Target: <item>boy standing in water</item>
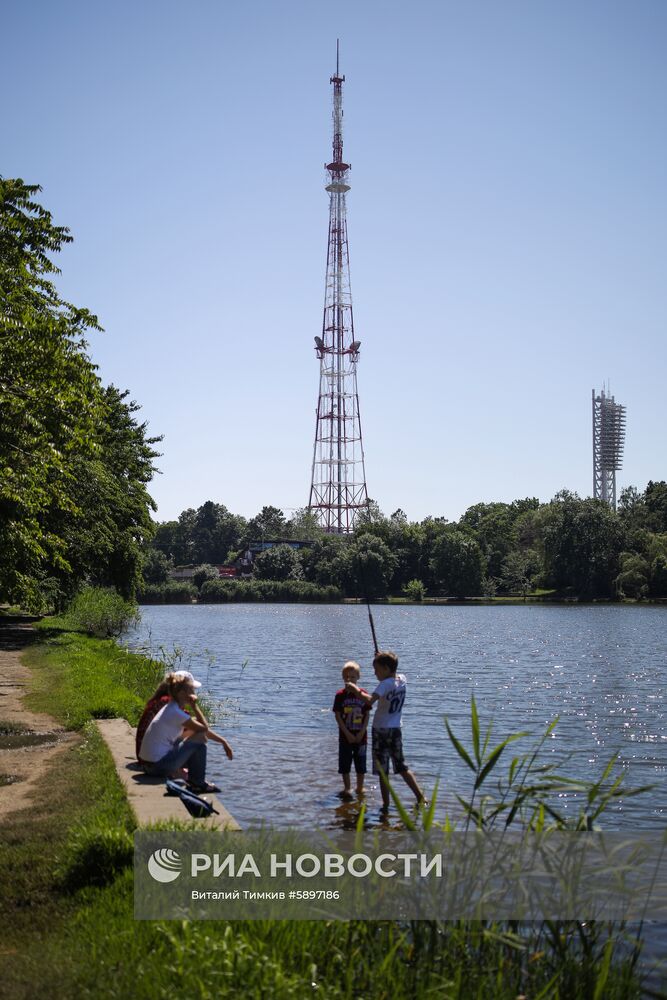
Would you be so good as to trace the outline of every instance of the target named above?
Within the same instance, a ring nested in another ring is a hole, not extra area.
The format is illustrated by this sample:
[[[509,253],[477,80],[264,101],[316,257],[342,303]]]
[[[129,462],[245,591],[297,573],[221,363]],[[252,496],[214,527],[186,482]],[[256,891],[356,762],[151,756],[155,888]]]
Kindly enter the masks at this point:
[[[374,673],[379,682],[372,696],[353,683],[346,683],[346,689],[352,694],[358,694],[369,707],[377,705],[373,721],[372,734],[373,773],[380,776],[383,813],[389,810],[390,794],[387,778],[389,773],[389,762],[391,758],[395,773],[400,775],[414,794],[419,804],[426,800],[413,772],[407,766],[403,756],[401,714],[406,695],[406,676],[397,673],[398,659],[395,653],[388,651],[378,651],[373,660]]]
[[[345,687],[336,692],[333,709],[339,729],[339,772],[343,779],[344,788],[341,797],[351,798],[350,783],[351,766],[353,761],[355,766],[357,795],[362,795],[366,770],[367,729],[370,708],[364,697],[371,698],[367,691],[357,686],[360,676],[360,666],[354,661],[347,661],[341,671]],[[350,684],[354,690],[348,690]]]

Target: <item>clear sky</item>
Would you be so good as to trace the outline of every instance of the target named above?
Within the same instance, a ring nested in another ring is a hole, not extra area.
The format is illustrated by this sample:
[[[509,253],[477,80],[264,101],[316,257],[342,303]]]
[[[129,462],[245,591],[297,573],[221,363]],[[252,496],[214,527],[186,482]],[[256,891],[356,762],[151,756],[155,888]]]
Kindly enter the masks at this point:
[[[43,185],[42,202],[76,239],[60,256],[62,294],[98,314],[106,333],[93,335],[90,350],[104,380],[131,390],[154,434],[164,434],[161,475],[152,483],[160,520],[210,499],[250,517],[265,503],[293,509],[308,503],[318,376],[313,337],[321,331],[328,214],[323,167],[331,149],[331,77],[339,36],[344,87],[346,159],[352,164],[348,224],[356,335],[363,341],[358,380],[369,492],[387,514],[402,506],[411,520],[433,514],[455,519],[472,503],[532,496],[548,501],[560,488],[592,493],[591,389],[606,380],[628,411],[626,450],[618,487],[666,478],[667,154],[667,5],[661,0],[411,0],[284,0],[277,2],[137,0],[37,0],[3,7],[1,174]]]

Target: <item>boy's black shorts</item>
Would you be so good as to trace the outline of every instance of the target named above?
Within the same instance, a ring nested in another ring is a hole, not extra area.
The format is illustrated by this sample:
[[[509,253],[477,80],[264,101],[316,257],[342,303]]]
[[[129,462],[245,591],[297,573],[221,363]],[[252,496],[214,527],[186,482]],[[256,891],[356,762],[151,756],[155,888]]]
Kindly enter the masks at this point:
[[[366,774],[366,751],[367,747],[366,743],[360,744],[352,744],[341,737],[339,739],[339,761],[338,774],[349,774],[353,760],[355,765],[355,770],[357,774]]]
[[[373,774],[380,774],[380,767],[385,775],[389,775],[389,761],[392,761],[395,773],[399,774],[408,770],[403,756],[402,731],[400,727],[391,728],[372,728]]]

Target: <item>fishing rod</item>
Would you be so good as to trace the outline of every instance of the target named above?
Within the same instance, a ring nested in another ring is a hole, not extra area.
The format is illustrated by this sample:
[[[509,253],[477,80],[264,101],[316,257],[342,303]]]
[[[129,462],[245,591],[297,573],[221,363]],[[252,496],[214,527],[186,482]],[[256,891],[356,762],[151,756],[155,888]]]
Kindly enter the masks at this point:
[[[375,654],[379,653],[379,648],[375,629],[374,620],[372,615],[370,601],[366,593],[366,601],[370,626],[374,645]],[[364,591],[366,589],[364,583]],[[362,575],[363,577],[363,570]]]
[[[371,609],[370,599],[369,599],[363,565],[360,553],[357,556],[357,561],[359,566],[361,581],[367,607],[369,621],[374,647],[375,654],[379,653],[379,648],[376,634],[374,621]]]

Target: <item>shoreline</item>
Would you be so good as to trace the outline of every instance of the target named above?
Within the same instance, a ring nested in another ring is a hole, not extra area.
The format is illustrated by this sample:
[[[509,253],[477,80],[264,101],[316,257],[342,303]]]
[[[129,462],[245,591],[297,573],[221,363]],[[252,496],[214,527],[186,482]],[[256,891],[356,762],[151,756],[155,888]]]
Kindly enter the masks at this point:
[[[370,604],[374,606],[390,605],[405,606],[539,606],[545,605],[564,606],[650,606],[667,607],[667,598],[648,598],[639,600],[630,598],[597,598],[557,597],[535,595],[524,598],[516,596],[500,597],[426,597],[420,602],[401,597],[378,597],[370,598]],[[206,599],[169,600],[159,601],[146,599],[139,595],[136,603],[141,606],[180,606],[250,604],[273,604],[294,605],[315,603],[319,605],[362,605],[367,603],[366,598],[356,597],[317,601],[278,599],[246,599],[222,601]]]

